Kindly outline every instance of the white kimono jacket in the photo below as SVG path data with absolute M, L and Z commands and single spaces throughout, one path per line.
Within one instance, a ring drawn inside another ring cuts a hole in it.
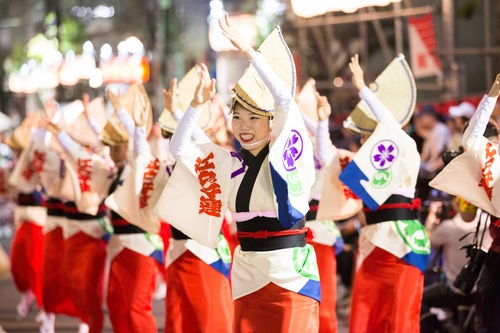
M 383 105 L 369 88 L 365 87 L 360 91 L 360 96 L 369 106 L 378 122 L 376 129 L 359 150 L 352 161 L 340 174 L 340 180 L 348 186 L 363 202 L 369 209 L 375 210 L 387 200 L 393 194 L 401 195 L 410 198 L 414 197 L 415 187 L 420 165 L 420 157 L 413 139 L 402 130 L 400 125 Z M 380 222 L 363 227 L 360 237 L 360 245 L 361 259 L 366 258 L 376 246 L 389 252 L 424 272 L 430 251 L 430 243 L 423 225 L 417 219 Z
M 188 141 L 200 110 L 188 108 L 171 142 L 175 146 L 175 138 L 184 146 L 181 153 L 175 153 L 175 147 L 171 150 L 179 159 L 175 169 L 158 203 L 156 210 L 159 215 L 177 228 L 203 245 L 214 248 L 217 244 L 220 228 L 226 207 L 235 212 L 236 196 L 247 167 L 239 153 L 230 153 L 212 143 L 193 144 Z M 290 92 L 282 94 L 276 93 L 281 87 L 281 81 L 275 74 L 263 57 L 259 55 L 252 62 L 259 74 L 275 97 L 275 104 L 273 135 L 270 145 L 270 150 L 262 165 L 256 178 L 249 204 L 250 216 L 276 216 L 286 230 L 303 219 L 308 210 L 308 200 L 311 187 L 314 181 L 314 160 L 312 154 L 312 147 L 298 109 Z M 320 300 L 319 278 L 314 250 L 309 244 L 303 247 L 288 248 L 270 251 L 242 251 L 240 247 L 235 249 L 231 280 L 234 300 L 261 289 L 271 281 L 283 288 Z M 239 213 L 232 214 L 236 221 L 241 221 Z M 278 98 L 284 96 L 283 101 Z

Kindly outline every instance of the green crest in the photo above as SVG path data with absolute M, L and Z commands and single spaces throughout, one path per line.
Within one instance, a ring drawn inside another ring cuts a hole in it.
M 229 246 L 227 241 L 224 237 L 223 235 L 219 235 L 217 246 L 215 249 L 218 255 L 224 263 L 229 264 L 231 263 L 231 254 Z
M 156 250 L 163 250 L 164 246 L 163 240 L 162 239 L 159 235 L 155 234 L 145 233 L 147 234 L 144 234 L 149 243 L 150 243 L 154 246 Z
M 301 182 L 300 177 L 296 169 L 292 171 L 287 173 L 286 174 L 286 180 L 288 187 L 289 194 L 295 196 L 299 196 L 303 194 L 304 192 L 303 186 Z
M 325 221 L 321 221 L 321 222 L 329 232 L 339 237 L 341 236 L 341 234 L 335 222 L 331 220 L 323 220 Z
M 421 254 L 430 254 L 430 242 L 426 231 L 420 222 L 416 220 L 399 220 L 394 222 L 398 233 L 407 245 L 411 248 L 414 253 Z
M 114 232 L 113 227 L 109 219 L 105 218 L 98 218 L 97 220 L 99 225 L 103 231 L 104 229 L 104 231 L 109 234 L 113 234 Z
M 309 279 L 319 281 L 319 273 L 316 260 L 315 261 L 314 251 L 311 245 L 307 244 L 306 246 L 301 248 L 297 247 L 293 249 L 293 257 L 294 267 L 296 271 L 301 275 Z
M 385 169 L 383 170 L 377 170 L 374 174 L 371 183 L 372 187 L 377 188 L 383 188 L 387 186 L 392 180 L 392 173 L 390 169 Z

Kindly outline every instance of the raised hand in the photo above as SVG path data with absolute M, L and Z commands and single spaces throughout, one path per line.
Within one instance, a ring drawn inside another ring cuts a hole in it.
M 170 112 L 172 114 L 174 114 L 176 110 L 178 104 L 177 101 L 177 78 L 175 78 L 171 80 L 171 82 L 168 91 L 164 89 L 163 90 L 163 102 L 164 108 Z
M 46 131 L 50 132 L 51 133 L 55 136 L 57 136 L 60 132 L 61 131 L 60 127 L 56 124 L 52 123 L 46 116 L 43 116 L 41 120 L 41 126 L 46 129 Z
M 327 96 L 322 96 L 316 91 L 317 110 L 318 120 L 321 121 L 328 119 L 331 114 L 331 107 L 326 97 Z
M 55 115 L 57 110 L 57 105 L 55 99 L 52 97 L 46 101 L 43 105 L 44 110 L 43 115 L 44 113 L 44 118 L 50 122 L 51 122 Z
M 349 67 L 352 73 L 352 82 L 354 86 L 358 89 L 358 91 L 362 89 L 365 85 L 364 78 L 364 74 L 362 69 L 360 65 L 359 64 L 359 58 L 358 54 L 356 54 L 352 57 L 351 58 L 351 62 L 349 63 Z
M 191 102 L 191 106 L 196 109 L 211 99 L 215 93 L 216 89 L 215 88 L 215 79 L 211 79 L 207 68 L 205 64 L 201 64 L 199 67 L 201 71 L 200 72 L 200 80 L 198 85 L 195 91 L 193 99 Z
M 115 111 L 120 109 L 122 107 L 121 102 L 121 100 L 119 94 L 114 94 L 109 88 L 107 91 L 107 95 L 108 99 L 111 103 L 113 106 Z
M 500 94 L 500 74 L 497 74 L 497 75 L 488 95 L 490 97 L 498 97 Z
M 84 112 L 88 119 L 92 119 L 90 118 L 92 117 L 88 109 L 88 107 L 90 99 L 89 94 L 85 93 L 82 96 L 82 103 L 84 108 Z
M 134 94 L 133 110 L 132 114 L 135 124 L 136 127 L 140 127 L 145 125 L 147 121 L 149 116 L 148 112 L 147 103 L 143 95 L 140 93 L 136 91 Z
M 229 16 L 226 12 L 224 19 L 219 19 L 219 26 L 221 27 L 223 35 L 228 38 L 235 47 L 241 52 L 245 54 L 248 59 L 253 59 L 256 54 L 256 52 L 248 41 L 248 40 L 244 38 L 238 30 L 230 24 Z

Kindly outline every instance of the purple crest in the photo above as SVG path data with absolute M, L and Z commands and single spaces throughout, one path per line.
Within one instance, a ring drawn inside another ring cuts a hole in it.
M 299 159 L 302 153 L 303 149 L 303 141 L 302 137 L 299 132 L 295 130 L 291 130 L 289 137 L 285 146 L 282 153 L 282 158 L 284 166 L 287 171 L 292 171 L 296 169 L 295 161 Z
M 396 144 L 389 140 L 382 140 L 375 144 L 370 155 L 371 162 L 374 167 L 378 170 L 384 170 L 389 168 L 393 165 L 397 158 L 399 154 L 399 150 Z

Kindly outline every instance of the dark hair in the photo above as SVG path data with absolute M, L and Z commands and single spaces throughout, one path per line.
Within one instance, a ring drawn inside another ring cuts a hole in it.
M 161 129 L 161 134 L 164 139 L 168 139 L 172 137 L 173 135 L 173 133 L 165 130 L 163 129 Z
M 416 112 L 414 116 L 417 118 L 418 118 L 424 115 L 428 115 L 433 117 L 437 119 L 438 117 L 438 115 L 434 108 L 430 105 L 425 105 Z
M 492 137 L 497 137 L 498 135 L 498 130 L 494 123 L 493 123 L 490 121 L 487 125 L 485 131 L 484 130 L 483 136 L 487 138 Z
M 498 130 L 495 124 L 491 121 L 489 121 L 487 125 L 483 134 L 483 135 L 485 138 L 496 137 L 498 136 Z M 469 122 L 467 122 L 464 127 L 463 132 L 468 128 L 469 124 Z

